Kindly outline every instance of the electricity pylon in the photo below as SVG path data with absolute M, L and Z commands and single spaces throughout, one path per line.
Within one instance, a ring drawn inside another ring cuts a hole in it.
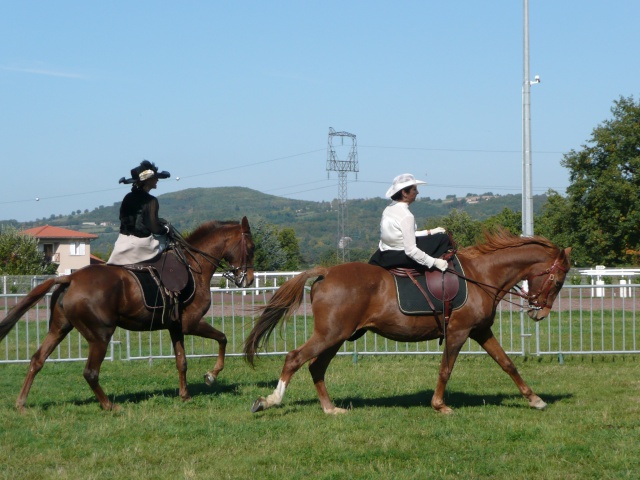
M 351 238 L 346 235 L 347 223 L 347 172 L 355 172 L 357 177 L 358 168 L 357 147 L 356 135 L 346 132 L 336 132 L 331 126 L 329 129 L 328 141 L 327 160 L 326 168 L 328 177 L 330 171 L 337 171 L 339 179 L 338 216 L 337 258 L 340 263 L 350 262 L 349 245 Z M 336 137 L 340 137 L 340 147 L 345 147 L 345 138 L 351 141 L 351 145 L 346 159 L 339 159 L 336 150 L 336 146 L 333 142 Z

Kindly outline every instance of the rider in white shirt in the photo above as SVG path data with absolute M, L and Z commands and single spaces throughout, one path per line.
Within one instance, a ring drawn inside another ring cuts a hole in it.
M 396 177 L 386 194 L 387 198 L 391 198 L 392 202 L 383 212 L 380 226 L 381 232 L 379 245 L 378 249 L 371 258 L 369 263 L 388 268 L 401 267 L 418 269 L 435 268 L 445 272 L 448 262 L 439 258 L 435 258 L 448 250 L 450 246 L 450 240 L 443 227 L 438 227 L 434 229 L 417 231 L 414 217 L 409 208 L 410 204 L 414 202 L 418 194 L 417 185 L 427 184 L 426 182 L 418 180 L 411 174 L 403 174 Z

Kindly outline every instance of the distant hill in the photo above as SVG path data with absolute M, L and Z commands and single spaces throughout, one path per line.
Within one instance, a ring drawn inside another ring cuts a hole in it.
M 245 214 L 251 223 L 263 221 L 281 228 L 289 227 L 294 229 L 299 240 L 303 257 L 307 263 L 314 264 L 328 251 L 334 251 L 337 243 L 337 202 L 317 202 L 289 199 L 266 194 L 245 187 L 218 187 L 214 188 L 195 188 L 159 195 L 160 207 L 160 216 L 168 220 L 181 232 L 190 231 L 202 223 L 211 220 L 239 220 Z M 46 224 L 99 234 L 99 238 L 92 243 L 92 252 L 106 254 L 110 252 L 117 235 L 119 225 L 118 216 L 120 202 L 111 206 L 97 208 L 90 212 L 69 216 L 54 216 L 44 221 L 19 223 L 14 221 L 1 223 L 11 223 L 21 229 Z M 481 220 L 497 214 L 505 208 L 521 211 L 521 195 L 516 195 L 482 197 L 475 203 L 467 203 L 471 199 L 448 197 L 444 200 L 419 199 L 411 207 L 420 228 L 423 219 L 448 215 L 452 208 L 463 210 L 475 219 Z M 348 200 L 347 205 L 347 235 L 352 238 L 351 249 L 355 254 L 359 250 L 367 255 L 376 248 L 379 236 L 379 222 L 382 211 L 390 201 L 382 198 Z M 546 200 L 546 195 L 534 196 L 534 211 L 538 212 Z

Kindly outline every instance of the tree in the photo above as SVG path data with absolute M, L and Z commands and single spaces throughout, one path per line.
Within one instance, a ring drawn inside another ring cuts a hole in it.
M 284 266 L 284 270 L 293 271 L 300 269 L 301 257 L 299 243 L 294 230 L 291 228 L 284 228 L 278 232 L 278 242 L 286 254 L 286 261 Z
M 280 271 L 284 270 L 288 259 L 287 254 L 280 244 L 276 227 L 270 225 L 263 221 L 256 221 L 252 227 L 252 233 L 255 245 L 254 258 L 254 269 L 260 271 Z
M 36 238 L 32 236 L 20 233 L 14 228 L 9 227 L 0 230 L 0 274 L 7 275 L 46 275 L 55 274 L 58 265 L 48 263 L 45 261 L 44 254 L 38 250 L 38 243 Z
M 579 151 L 572 150 L 563 156 L 562 165 L 570 170 L 570 184 L 567 189 L 568 201 L 567 215 L 562 225 L 562 232 L 571 237 L 575 257 L 581 264 L 616 266 L 627 264 L 630 258 L 628 253 L 640 250 L 640 182 L 640 102 L 635 102 L 633 97 L 620 97 L 611 109 L 613 117 L 595 128 L 588 143 Z
M 481 222 L 473 220 L 467 212 L 456 209 L 452 209 L 448 216 L 430 219 L 424 228 L 429 229 L 441 226 L 451 233 L 454 240 L 460 248 L 470 246 L 476 244 L 482 230 Z
M 571 215 L 571 207 L 568 198 L 562 196 L 557 192 L 551 189 L 547 193 L 547 201 L 542 207 L 542 212 L 534 218 L 534 234 L 546 237 L 560 247 L 573 246 L 571 257 L 573 264 L 580 262 L 580 250 L 579 245 L 576 245 L 570 228 L 567 228 L 567 222 Z
M 522 231 L 522 217 L 521 212 L 517 212 L 505 207 L 501 212 L 485 220 L 482 224 L 482 228 L 490 231 L 494 231 L 500 227 L 515 235 L 520 235 Z

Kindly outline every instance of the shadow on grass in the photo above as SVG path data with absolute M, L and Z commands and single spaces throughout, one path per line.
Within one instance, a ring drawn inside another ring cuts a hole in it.
M 177 387 L 175 388 L 153 389 L 117 395 L 107 395 L 110 401 L 117 405 L 132 404 L 137 404 L 145 402 L 156 397 L 163 397 L 180 401 L 179 391 Z M 188 386 L 189 393 L 192 399 L 201 396 L 216 396 L 222 394 L 239 395 L 239 384 L 235 383 L 228 384 L 220 383 L 210 386 L 201 383 Z M 93 394 L 83 399 L 69 399 L 68 401 L 46 402 L 38 405 L 42 410 L 46 410 L 66 404 L 80 406 L 95 404 L 99 409 L 99 403 L 95 396 Z
M 342 398 L 336 398 L 333 403 L 339 407 L 346 408 L 351 407 L 355 408 L 378 407 L 397 408 L 430 407 L 433 391 L 424 390 L 416 393 L 388 397 L 364 398 L 359 396 Z M 445 393 L 445 401 L 448 406 L 454 409 L 464 407 L 479 407 L 489 405 L 497 405 L 512 408 L 530 408 L 525 398 L 518 394 L 494 394 L 484 395 L 459 392 Z M 552 395 L 543 394 L 539 395 L 547 404 L 551 405 L 559 401 L 572 398 L 574 394 Z M 294 405 L 308 405 L 319 404 L 319 399 L 295 401 Z

